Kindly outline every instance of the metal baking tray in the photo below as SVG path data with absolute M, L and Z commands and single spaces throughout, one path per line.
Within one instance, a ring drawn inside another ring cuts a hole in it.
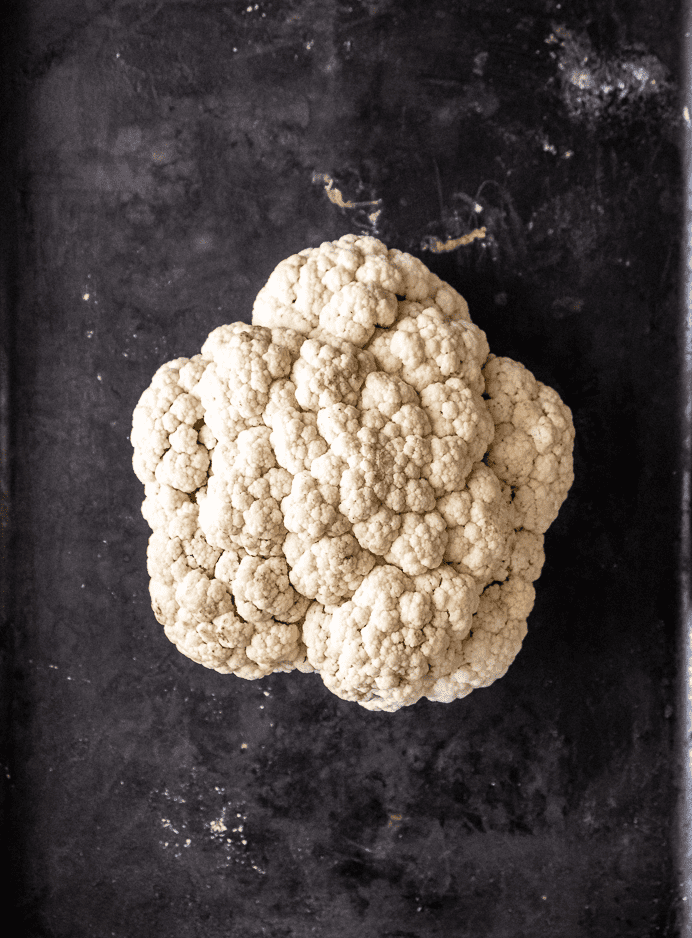
M 598 938 L 689 935 L 688 700 L 690 406 L 689 179 L 690 73 L 683 47 L 688 25 L 683 4 L 625 0 L 603 3 L 344 0 L 29 2 L 5 4 L 2 16 L 2 564 L 3 838 L 11 866 L 9 908 L 30 938 L 193 938 L 425 938 L 429 936 Z M 560 394 L 575 415 L 575 483 L 546 539 L 546 562 L 523 648 L 505 678 L 450 705 L 423 701 L 394 713 L 372 713 L 332 695 L 314 674 L 280 673 L 252 683 L 206 670 L 175 651 L 151 612 L 145 557 L 148 536 L 129 438 L 133 407 L 161 363 L 198 352 L 209 331 L 222 323 L 249 319 L 255 295 L 280 259 L 348 232 L 369 234 L 417 256 L 464 296 L 495 353 L 517 359 Z M 480 225 L 487 237 L 451 251 L 434 250 Z

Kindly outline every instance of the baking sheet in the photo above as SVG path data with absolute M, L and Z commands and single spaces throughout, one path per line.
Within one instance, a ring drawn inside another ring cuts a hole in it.
M 32 2 L 5 13 L 3 185 L 3 503 L 5 803 L 14 906 L 27 936 L 291 936 L 354 937 L 678 935 L 686 926 L 684 791 L 684 678 L 679 631 L 685 531 L 681 509 L 686 449 L 682 272 L 684 112 L 681 5 L 634 2 L 343 2 Z M 546 539 L 547 559 L 523 650 L 504 679 L 449 706 L 423 701 L 394 714 L 369 713 L 330 694 L 315 675 L 279 674 L 252 683 L 206 671 L 177 653 L 149 609 L 141 487 L 131 470 L 131 411 L 160 363 L 197 352 L 208 332 L 225 321 L 248 320 L 255 294 L 282 257 L 350 231 L 366 233 L 415 254 L 465 296 L 493 351 L 520 360 L 570 404 L 576 424 L 575 485 Z M 433 250 L 480 224 L 488 237 L 448 253 Z

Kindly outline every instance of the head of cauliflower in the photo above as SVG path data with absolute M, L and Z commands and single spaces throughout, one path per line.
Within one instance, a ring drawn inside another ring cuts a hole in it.
M 485 333 L 471 322 L 466 301 L 415 257 L 370 238 L 350 234 L 279 262 L 255 300 L 252 325 L 238 322 L 216 328 L 193 359 L 179 358 L 160 367 L 134 409 L 132 435 L 134 471 L 146 490 L 141 512 L 152 529 L 147 555 L 152 607 L 167 636 L 181 652 L 208 668 L 253 680 L 278 670 L 317 671 L 333 694 L 372 710 L 394 711 L 422 698 L 448 703 L 502 677 L 520 649 L 544 559 L 543 540 L 572 484 L 574 428 L 571 413 L 558 395 L 517 362 L 490 354 Z

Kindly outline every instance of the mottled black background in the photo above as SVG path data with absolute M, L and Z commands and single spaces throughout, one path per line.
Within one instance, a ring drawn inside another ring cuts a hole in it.
M 3 768 L 10 903 L 22 923 L 12 933 L 33 938 L 442 938 L 638 938 L 676 935 L 682 893 L 674 863 L 676 622 L 675 583 L 679 546 L 681 178 L 680 3 L 645 0 L 420 0 L 226 0 L 24 0 L 3 12 L 2 193 L 3 368 L 9 379 L 10 514 L 4 491 Z M 367 233 L 417 255 L 463 294 L 496 353 L 516 357 L 565 398 L 576 419 L 575 485 L 547 539 L 547 560 L 523 650 L 504 679 L 450 706 L 426 701 L 392 714 L 370 712 L 330 695 L 316 675 L 278 674 L 253 683 L 209 672 L 177 653 L 149 609 L 141 486 L 131 470 L 130 423 L 134 405 L 160 363 L 197 352 L 208 332 L 221 323 L 249 318 L 254 295 L 281 258 L 350 231 Z M 428 248 L 482 224 L 486 240 L 442 255 Z M 374 222 L 371 207 L 339 208 L 324 193 L 326 175 L 351 203 L 382 202 Z

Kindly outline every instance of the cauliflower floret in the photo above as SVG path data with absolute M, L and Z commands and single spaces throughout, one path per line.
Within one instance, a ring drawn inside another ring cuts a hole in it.
M 219 326 L 209 335 L 202 348 L 203 357 L 215 363 L 218 377 L 227 382 L 230 404 L 245 418 L 260 418 L 267 403 L 270 386 L 275 379 L 289 376 L 294 359 L 288 347 L 274 344 L 270 330 L 241 323 Z
M 510 572 L 529 582 L 534 582 L 540 576 L 545 559 L 543 547 L 544 543 L 544 535 L 531 531 L 522 529 L 515 532 L 512 541 L 512 550 L 510 564 Z
M 162 528 L 168 529 L 170 524 L 181 514 L 187 516 L 192 511 L 196 511 L 196 506 L 191 500 L 189 495 L 171 486 L 158 483 L 154 477 L 153 481 L 144 484 L 145 498 L 141 507 L 142 515 L 154 532 Z
M 501 480 L 511 485 L 515 492 L 515 506 L 525 529 L 543 534 L 554 520 L 574 480 L 572 454 L 575 434 L 571 413 L 554 390 L 537 381 L 523 365 L 506 358 L 493 357 L 489 360 L 484 369 L 488 407 L 496 425 L 496 433 L 488 453 L 488 465 Z
M 214 569 L 214 577 L 231 588 L 236 577 L 243 558 L 248 555 L 241 549 L 236 550 L 232 548 L 221 553 Z
M 217 371 L 216 365 L 212 361 L 205 371 L 197 387 L 201 402 L 205 409 L 205 420 L 216 441 L 224 443 L 230 443 L 235 441 L 240 432 L 251 427 L 260 425 L 260 417 L 244 417 L 236 407 L 231 403 L 232 391 L 228 381 L 221 378 Z
M 285 470 L 275 466 L 274 453 L 269 442 L 271 430 L 262 426 L 243 431 L 238 437 L 236 443 L 217 447 L 212 460 L 213 475 L 209 479 L 206 494 L 199 504 L 199 524 L 208 542 L 220 550 L 243 548 L 247 553 L 264 556 L 281 554 L 281 543 L 286 533 L 280 501 L 286 488 Z
M 401 515 L 393 511 L 386 506 L 383 506 L 365 521 L 358 522 L 353 525 L 353 533 L 362 547 L 372 553 L 378 555 L 383 555 L 388 553 L 401 528 Z
M 437 510 L 422 514 L 407 512 L 403 514 L 398 535 L 384 558 L 389 564 L 394 564 L 410 575 L 419 574 L 438 567 L 444 557 L 448 536 L 446 523 Z
M 231 610 L 233 605 L 231 597 L 225 585 L 217 579 L 211 579 L 200 570 L 191 570 L 177 586 L 175 597 L 179 605 L 197 622 L 206 621 Z
M 145 484 L 155 482 L 188 493 L 204 485 L 209 465 L 208 448 L 199 442 L 197 424 L 202 422 L 204 411 L 200 399 L 187 392 L 180 382 L 180 369 L 190 362 L 182 358 L 161 366 L 155 374 L 150 387 L 143 393 L 133 413 L 132 442 L 135 449 L 133 467 L 138 478 Z
M 479 393 L 484 389 L 481 370 L 489 351 L 485 333 L 472 323 L 462 320 L 448 321 L 443 313 L 433 305 L 398 320 L 391 328 L 377 331 L 367 347 L 374 357 L 381 370 L 398 376 L 419 392 L 430 385 L 454 376 L 460 377 L 468 388 Z
M 328 687 L 345 700 L 356 700 L 367 709 L 392 711 L 415 702 L 441 677 L 447 676 L 465 659 L 461 656 L 462 640 L 468 635 L 478 604 L 478 592 L 471 577 L 458 575 L 448 568 L 442 568 L 419 577 L 409 577 L 395 566 L 377 566 L 367 577 L 349 601 L 334 609 L 312 608 L 306 617 L 304 635 L 309 663 L 321 672 Z
M 290 584 L 288 566 L 284 557 L 273 557 L 268 559 L 250 556 L 245 556 L 240 563 L 233 581 L 233 594 L 239 614 L 248 621 L 258 621 L 273 617 L 283 623 L 298 621 L 303 617 L 310 601 L 304 596 L 299 595 Z
M 360 347 L 364 346 L 371 337 L 376 325 L 389 326 L 395 320 L 397 312 L 397 300 L 395 294 L 384 289 L 376 283 L 368 288 L 364 283 L 351 281 L 333 294 L 330 300 L 322 309 L 318 323 L 325 331 L 342 338 Z
M 433 611 L 429 597 L 415 594 L 413 581 L 394 566 L 380 566 L 375 569 L 360 586 L 351 600 L 332 611 L 312 612 L 305 622 L 304 635 L 309 662 L 322 673 L 325 684 L 342 698 L 361 701 L 370 699 L 380 691 L 388 691 L 391 698 L 403 702 L 413 697 L 419 698 L 422 688 L 422 681 L 428 670 L 427 658 L 420 647 L 434 629 L 430 624 Z
M 317 431 L 316 418 L 313 413 L 294 410 L 280 412 L 274 415 L 270 439 L 275 452 L 278 463 L 292 475 L 310 468 L 312 461 L 327 452 L 327 444 Z
M 247 659 L 243 651 L 234 655 L 231 650 L 218 642 L 211 622 L 198 623 L 182 609 L 175 620 L 164 625 L 164 633 L 182 654 L 205 667 L 224 673 L 241 674 L 242 667 Z M 261 671 L 255 664 L 256 674 L 242 674 L 250 679 L 264 676 L 269 671 Z
M 380 371 L 372 371 L 366 377 L 362 390 L 359 404 L 362 411 L 377 410 L 391 420 L 404 404 L 420 404 L 420 399 L 416 391 L 404 381 Z
M 295 254 L 279 263 L 256 297 L 253 309 L 253 323 L 267 328 L 288 327 L 306 334 L 317 324 L 317 315 L 313 315 L 309 309 L 307 314 L 296 308 L 297 288 L 303 267 L 307 264 L 307 256 Z
M 503 488 L 495 474 L 482 463 L 478 463 L 474 469 L 463 492 L 454 492 L 446 495 L 438 501 L 438 508 L 448 526 L 448 539 L 444 557 L 458 571 L 472 574 L 483 587 L 492 580 L 502 581 L 506 578 L 511 556 L 509 541 L 513 534 L 515 514 L 511 500 L 511 494 L 507 486 Z
M 454 437 L 431 437 L 431 461 L 423 468 L 423 473 L 438 498 L 449 492 L 456 492 L 463 489 L 466 480 L 472 468 L 472 462 L 466 441 Z
M 215 328 L 195 357 L 177 359 L 160 367 L 134 409 L 132 426 L 133 468 L 145 487 L 142 513 L 152 530 L 147 552 L 152 607 L 167 636 L 183 654 L 207 667 L 252 681 L 275 671 L 318 671 L 329 690 L 370 710 L 394 711 L 421 698 L 450 702 L 502 676 L 520 648 L 544 559 L 543 536 L 571 487 L 574 432 L 571 414 L 556 392 L 537 381 L 521 364 L 490 355 L 485 334 L 471 322 L 466 301 L 415 258 L 367 236 L 347 235 L 281 261 L 255 299 L 252 325 L 240 322 Z
M 527 631 L 526 619 L 531 610 L 535 597 L 535 591 L 530 583 L 514 577 L 501 584 L 494 584 L 488 587 L 481 597 L 478 611 L 474 619 L 472 633 L 463 646 L 464 665 L 456 671 L 455 678 L 476 687 L 486 686 L 505 674 L 508 668 L 518 653 Z
M 171 438 L 171 448 L 166 452 L 156 468 L 155 478 L 159 483 L 169 485 L 187 493 L 195 491 L 206 481 L 208 468 L 210 463 L 208 451 L 205 446 L 192 444 L 187 452 L 176 448 L 181 444 L 178 436 L 175 447 Z M 197 434 L 190 430 L 196 438 Z
M 256 630 L 250 643 L 245 650 L 247 657 L 261 666 L 274 670 L 277 664 L 291 661 L 298 655 L 300 648 L 300 630 L 296 625 L 273 621 L 269 619 L 261 630 Z
M 288 531 L 306 538 L 312 541 L 316 541 L 329 532 L 333 537 L 347 532 L 351 529 L 348 522 L 338 510 L 339 498 L 339 488 L 328 484 L 320 485 L 310 472 L 302 471 L 295 476 L 290 494 L 283 499 L 281 505 L 284 523 Z
M 420 259 L 397 249 L 390 249 L 388 254 L 389 261 L 398 269 L 402 283 L 396 292 L 404 295 L 408 301 L 422 301 L 433 296 L 440 281 L 423 263 Z
M 375 557 L 360 546 L 351 533 L 333 537 L 323 537 L 308 546 L 293 563 L 290 578 L 291 582 L 301 594 L 326 605 L 332 605 L 340 602 L 352 595 L 375 563 Z M 295 534 L 288 537 L 295 538 Z
M 482 459 L 494 437 L 495 426 L 484 400 L 479 393 L 473 391 L 460 378 L 450 378 L 446 382 L 433 384 L 421 390 L 421 402 L 430 421 L 434 432 L 438 437 L 453 437 L 463 440 L 467 445 L 469 458 L 474 462 Z
M 315 411 L 336 403 L 355 404 L 358 398 L 358 393 L 369 371 L 373 370 L 372 356 L 347 343 L 340 350 L 338 341 L 329 344 L 313 337 L 302 344 L 300 355 L 293 366 L 291 377 L 296 389 L 295 396 L 299 405 L 306 410 Z

